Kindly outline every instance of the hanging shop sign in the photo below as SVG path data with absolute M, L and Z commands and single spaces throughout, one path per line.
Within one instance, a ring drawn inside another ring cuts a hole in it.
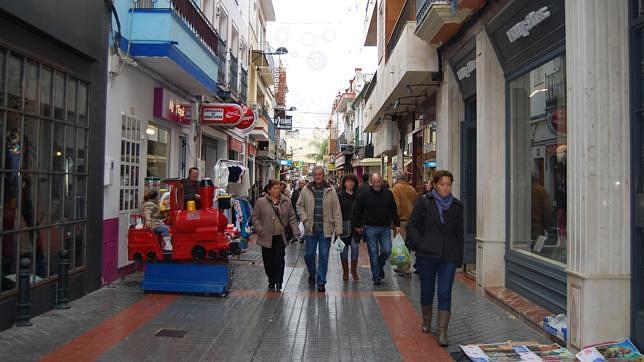
M 565 43 L 565 14 L 564 1 L 556 0 L 516 0 L 511 2 L 488 23 L 487 30 L 502 66 L 506 75 L 511 75 L 531 63 L 534 59 L 564 47 Z
M 437 162 L 435 161 L 425 160 L 423 163 L 423 167 L 426 168 L 436 168 L 437 166 Z
M 180 97 L 174 93 L 162 87 L 156 87 L 154 90 L 153 115 L 155 118 L 162 119 L 183 124 L 191 124 L 192 106 L 190 102 Z
M 208 103 L 201 105 L 201 110 L 200 119 L 203 124 L 227 126 L 232 127 L 239 125 L 242 121 L 243 110 L 239 105 L 232 103 Z
M 239 140 L 238 139 L 231 136 L 229 136 L 229 150 L 239 152 L 239 153 L 243 152 L 244 148 L 244 142 Z
M 547 119 L 547 125 L 550 132 L 556 135 L 565 135 L 567 132 L 567 128 L 566 109 L 560 106 L 556 111 L 548 113 L 546 117 Z
M 285 130 L 289 131 L 292 130 L 292 116 L 286 116 L 283 118 L 274 118 L 274 122 L 276 130 Z
M 242 104 L 241 106 L 242 110 L 242 115 L 241 122 L 235 127 L 242 130 L 246 130 L 251 129 L 254 127 L 255 121 L 255 116 L 253 111 L 252 108 Z
M 346 157 L 344 154 L 343 154 L 336 156 L 334 163 L 335 167 L 335 168 L 339 168 L 343 167 L 345 163 Z

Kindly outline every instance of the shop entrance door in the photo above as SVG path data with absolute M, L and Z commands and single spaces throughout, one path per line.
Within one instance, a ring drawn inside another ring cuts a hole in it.
M 640 349 L 644 347 L 644 205 L 644 101 L 641 97 L 644 93 L 644 74 L 640 65 L 644 60 L 644 50 L 641 43 L 644 39 L 644 5 L 642 1 L 631 0 L 630 5 L 631 43 L 631 112 L 632 156 L 633 196 L 632 202 L 634 216 L 634 223 L 632 231 L 632 266 L 631 270 L 632 296 L 632 323 L 631 327 L 632 331 L 631 339 Z
M 214 167 L 218 161 L 218 145 L 217 141 L 210 138 L 204 138 L 202 146 L 202 157 L 204 161 L 205 165 L 205 171 L 203 176 L 214 180 Z
M 476 99 L 473 97 L 465 101 L 465 119 L 461 124 L 461 199 L 464 205 L 464 224 L 465 230 L 464 263 L 468 271 L 475 271 L 476 257 L 476 151 Z

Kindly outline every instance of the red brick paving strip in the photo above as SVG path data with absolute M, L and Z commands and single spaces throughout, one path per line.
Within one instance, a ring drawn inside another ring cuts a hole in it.
M 96 359 L 105 352 L 132 333 L 136 329 L 148 322 L 177 300 L 178 296 L 174 295 L 151 295 L 146 296 L 141 300 L 137 302 L 66 344 L 42 358 L 41 361 L 91 361 Z
M 430 334 L 424 334 L 421 330 L 421 318 L 407 297 L 401 292 L 375 292 L 373 293 L 378 303 L 393 340 L 404 361 L 429 361 L 444 362 L 453 360 L 446 350 L 439 346 L 434 336 Z

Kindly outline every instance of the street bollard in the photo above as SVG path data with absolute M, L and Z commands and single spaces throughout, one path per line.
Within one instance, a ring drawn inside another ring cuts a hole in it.
M 62 249 L 59 253 L 58 277 L 57 290 L 57 294 L 56 303 L 53 309 L 69 309 L 70 307 L 68 303 L 68 272 L 70 263 L 69 260 L 69 253 L 66 249 Z
M 19 263 L 18 282 L 18 296 L 17 307 L 16 326 L 20 327 L 29 326 L 33 324 L 30 320 L 30 286 L 31 262 L 29 258 L 22 258 Z

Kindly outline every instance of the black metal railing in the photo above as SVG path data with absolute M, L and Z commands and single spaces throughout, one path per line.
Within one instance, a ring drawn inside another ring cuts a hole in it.
M 416 0 L 406 0 L 396 22 L 392 33 L 387 44 L 386 60 L 389 57 L 395 48 L 406 26 L 407 22 L 414 21 L 416 20 L 416 15 L 415 11 L 416 7 Z
M 248 71 L 242 68 L 241 72 L 240 83 L 241 83 L 240 88 L 240 100 L 245 103 L 247 102 L 248 82 Z
M 377 83 L 377 72 L 375 72 L 372 78 L 367 86 L 367 88 L 365 91 L 364 98 L 365 102 L 368 101 L 368 100 L 374 89 Z
M 224 40 L 218 37 L 218 56 L 220 63 L 218 69 L 218 74 L 217 81 L 221 86 L 226 84 L 225 78 L 226 78 L 225 74 L 227 69 L 226 64 L 226 44 Z
M 450 4 L 454 1 L 457 1 L 455 0 L 417 0 L 416 7 L 415 5 L 416 11 L 416 19 L 417 23 L 420 23 L 423 19 L 425 15 L 429 10 L 434 3 Z
M 237 94 L 238 90 L 238 59 L 234 56 L 231 53 L 229 63 L 230 68 L 229 71 L 229 87 L 231 91 L 232 92 L 236 94 Z
M 165 7 L 169 4 L 173 11 L 209 50 L 215 55 L 219 55 L 218 48 L 218 41 L 219 37 L 218 33 L 198 6 L 191 0 L 171 0 L 161 2 L 157 0 L 138 0 L 133 3 L 133 8 L 140 9 L 147 9 Z

